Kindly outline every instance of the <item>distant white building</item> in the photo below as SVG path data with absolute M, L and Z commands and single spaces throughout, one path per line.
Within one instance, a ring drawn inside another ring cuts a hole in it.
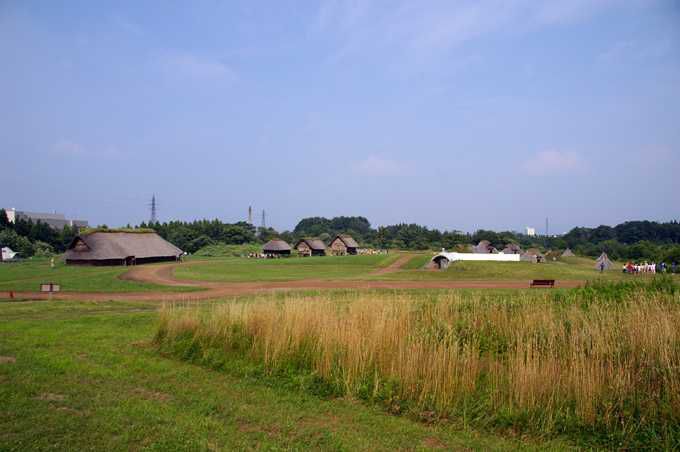
M 56 213 L 44 213 L 23 211 L 17 210 L 14 207 L 5 209 L 7 217 L 10 223 L 14 223 L 20 219 L 33 221 L 35 223 L 39 221 L 48 225 L 55 229 L 61 230 L 66 226 L 82 228 L 88 227 L 88 222 L 84 220 L 67 219 L 64 214 Z
M 451 262 L 460 261 L 485 261 L 508 262 L 520 262 L 520 254 L 488 253 L 469 253 L 447 252 L 443 250 L 433 257 L 432 261 L 436 264 L 438 268 L 443 269 L 447 268 Z
M 526 227 L 525 230 L 526 235 L 529 236 L 533 237 L 536 236 L 536 232 L 535 228 L 531 227 Z
M 1 250 L 1 260 L 5 261 L 6 260 L 12 260 L 18 253 L 14 252 L 11 248 L 7 247 L 2 247 Z

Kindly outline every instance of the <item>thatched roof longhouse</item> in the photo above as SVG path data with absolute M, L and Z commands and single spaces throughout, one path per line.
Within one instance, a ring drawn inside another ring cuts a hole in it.
M 76 236 L 69 245 L 65 254 L 66 264 L 117 265 L 128 265 L 155 262 L 176 260 L 183 254 L 182 250 L 165 240 L 154 232 L 141 232 L 97 231 Z

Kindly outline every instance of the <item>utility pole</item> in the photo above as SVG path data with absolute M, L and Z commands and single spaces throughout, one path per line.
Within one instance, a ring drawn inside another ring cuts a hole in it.
M 155 195 L 153 193 L 152 198 L 150 205 L 149 205 L 151 210 L 150 223 L 153 224 L 157 223 L 157 205 Z

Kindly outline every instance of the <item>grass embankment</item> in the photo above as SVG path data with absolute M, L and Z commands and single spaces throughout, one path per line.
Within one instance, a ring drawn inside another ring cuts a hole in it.
M 320 296 L 312 301 L 301 298 L 217 305 L 209 309 L 164 309 L 155 341 L 163 352 L 218 369 L 242 369 L 246 373 L 277 377 L 315 394 L 355 397 L 383 405 L 392 413 L 408 413 L 426 421 L 450 417 L 466 425 L 543 435 L 566 435 L 582 444 L 621 448 L 680 448 L 680 304 L 680 295 L 669 278 L 648 283 L 596 284 L 579 290 L 492 295 L 475 292 L 468 296 L 453 291 L 422 297 L 410 295 L 370 296 L 360 293 L 346 297 Z
M 543 279 L 568 280 L 613 280 L 630 279 L 631 275 L 624 275 L 621 271 L 621 267 L 617 264 L 610 270 L 600 273 L 595 267 L 595 261 L 585 258 L 564 258 L 557 261 L 549 261 L 537 264 L 526 262 L 477 262 L 465 261 L 452 263 L 447 270 L 427 270 L 422 268 L 430 259 L 432 255 L 419 255 L 410 261 L 401 271 L 384 275 L 371 277 L 379 279 L 400 280 L 520 280 Z
M 398 253 L 386 255 L 360 256 L 332 256 L 300 258 L 296 257 L 276 259 L 261 259 L 227 258 L 201 261 L 195 265 L 186 265 L 176 268 L 175 275 L 178 279 L 225 282 L 246 281 L 283 281 L 309 279 L 355 279 L 369 274 L 376 269 L 387 266 L 398 258 Z
M 86 292 L 131 292 L 154 291 L 190 291 L 198 289 L 189 287 L 171 287 L 125 280 L 118 278 L 124 273 L 128 271 L 131 267 L 117 266 L 113 267 L 105 266 L 80 266 L 66 265 L 60 258 L 55 258 L 55 268 L 50 268 L 50 259 L 40 258 L 34 258 L 21 262 L 0 264 L 0 291 L 39 291 L 41 283 L 53 282 L 61 285 L 61 291 Z
M 559 442 L 544 443 L 486 434 L 473 430 L 441 425 L 425 425 L 406 418 L 386 415 L 382 410 L 345 399 L 320 397 L 262 378 L 259 374 L 245 375 L 216 371 L 159 355 L 148 342 L 156 330 L 158 304 L 147 302 L 0 302 L 0 450 L 310 450 L 407 450 L 439 448 L 445 449 L 514 450 L 542 445 L 553 450 L 566 445 Z

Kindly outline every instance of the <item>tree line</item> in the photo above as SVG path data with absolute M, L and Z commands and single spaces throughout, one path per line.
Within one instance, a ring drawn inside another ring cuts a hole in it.
M 357 240 L 361 246 L 385 249 L 428 250 L 449 249 L 464 249 L 485 239 L 499 250 L 510 244 L 520 245 L 523 249 L 536 248 L 547 250 L 563 250 L 570 247 L 576 254 L 594 257 L 605 251 L 612 259 L 680 262 L 680 223 L 673 221 L 661 223 L 650 221 L 630 221 L 614 226 L 599 226 L 595 228 L 575 227 L 566 234 L 559 236 L 531 236 L 513 231 L 478 230 L 472 234 L 454 230 L 441 230 L 415 224 L 404 223 L 373 228 L 368 219 L 362 216 L 341 216 L 332 218 L 312 217 L 301 219 L 292 231 L 278 231 L 272 228 L 257 227 L 247 222 L 226 223 L 220 220 L 173 221 L 160 223 L 141 223 L 133 228 L 151 228 L 164 238 L 185 251 L 193 253 L 206 246 L 218 244 L 247 244 L 264 243 L 273 238 L 280 238 L 293 245 L 301 238 L 316 237 L 327 243 L 338 234 L 349 234 Z M 19 219 L 14 223 L 8 222 L 5 210 L 0 209 L 0 244 L 12 248 L 25 257 L 63 252 L 77 234 L 77 230 L 68 226 L 61 230 L 55 230 L 45 223 Z
M 18 217 L 14 223 L 9 222 L 5 209 L 0 209 L 0 245 L 4 247 L 6 246 L 19 253 L 21 257 L 42 256 L 49 256 L 59 252 L 63 252 L 71 241 L 78 233 L 77 229 L 66 225 L 63 229 L 59 230 L 53 228 L 46 223 L 42 222 L 35 222 Z

